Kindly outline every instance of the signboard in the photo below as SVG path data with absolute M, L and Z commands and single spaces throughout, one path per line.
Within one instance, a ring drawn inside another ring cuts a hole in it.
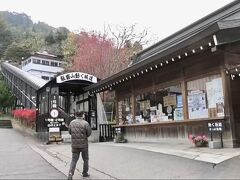
M 49 129 L 53 127 L 62 127 L 60 126 L 65 125 L 64 118 L 47 118 L 46 117 L 45 122 L 49 123 L 47 125 L 48 128 L 49 126 Z
M 52 109 L 57 108 L 58 104 L 59 98 L 57 94 L 51 94 L 50 97 L 50 109 Z
M 92 129 L 96 130 L 97 128 L 97 115 L 95 110 L 91 110 L 90 113 L 90 124 Z
M 209 122 L 208 125 L 208 129 L 211 133 L 213 131 L 218 132 L 222 132 L 223 130 L 223 123 L 221 122 Z
M 56 80 L 57 83 L 62 83 L 66 81 L 77 80 L 81 80 L 88 81 L 93 83 L 97 83 L 97 78 L 94 76 L 86 73 L 78 72 L 73 72 L 69 73 L 63 74 L 57 77 Z
M 171 106 L 176 106 L 176 94 L 172 95 L 171 95 L 163 97 L 164 105 L 164 107 Z
M 49 128 L 49 141 L 53 141 L 57 142 L 58 141 L 62 141 L 62 139 L 60 129 L 59 127 L 55 127 L 53 128 Z

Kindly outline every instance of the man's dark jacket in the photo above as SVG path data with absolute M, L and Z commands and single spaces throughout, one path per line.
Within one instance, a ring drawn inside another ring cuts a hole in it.
M 71 146 L 73 147 L 71 148 L 87 148 L 88 146 L 88 138 L 91 134 L 92 131 L 90 126 L 89 123 L 81 118 L 77 118 L 72 121 L 71 122 L 68 130 L 71 135 L 72 142 Z

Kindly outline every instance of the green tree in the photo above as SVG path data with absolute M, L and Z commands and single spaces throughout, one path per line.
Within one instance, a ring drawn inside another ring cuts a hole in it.
M 0 110 L 5 113 L 6 111 L 7 113 L 7 108 L 9 108 L 13 106 L 14 105 L 14 101 L 15 99 L 8 87 L 7 87 L 5 83 L 2 79 L 1 77 L 0 84 Z
M 76 52 L 77 48 L 76 37 L 77 35 L 73 33 L 69 33 L 67 39 L 62 43 L 62 47 L 64 58 L 64 59 L 67 63 L 68 67 L 71 67 L 72 65 L 73 58 Z
M 45 41 L 44 36 L 38 33 L 34 32 L 29 32 L 28 36 L 20 41 L 20 44 L 28 49 L 27 52 L 30 51 L 31 51 L 31 53 L 38 51 L 43 51 L 45 48 Z
M 6 25 L 4 20 L 0 18 L 0 58 L 2 58 L 6 49 L 7 49 L 8 45 L 11 44 L 12 40 L 12 35 L 10 31 L 7 27 L 7 25 Z
M 54 36 L 52 30 L 45 38 L 45 42 L 47 45 L 51 45 L 57 42 L 56 41 L 54 38 Z
M 14 42 L 10 45 L 9 45 L 5 52 L 4 57 L 5 59 L 14 61 L 19 63 L 20 64 L 23 57 L 25 58 L 26 57 L 30 55 L 31 53 L 31 49 L 29 49 L 26 45 L 19 43 Z

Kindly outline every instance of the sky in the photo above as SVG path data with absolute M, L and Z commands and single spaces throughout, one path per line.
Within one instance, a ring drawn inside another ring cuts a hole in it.
M 30 16 L 34 22 L 42 21 L 52 26 L 57 27 L 63 26 L 66 27 L 72 31 L 78 31 L 82 29 L 89 30 L 93 30 L 103 32 L 104 26 L 109 24 L 115 26 L 115 25 L 128 26 L 136 23 L 137 31 L 141 32 L 143 29 L 147 29 L 150 36 L 157 40 L 161 40 L 203 17 L 233 1 L 234 0 L 0 0 L 0 11 L 23 12 Z

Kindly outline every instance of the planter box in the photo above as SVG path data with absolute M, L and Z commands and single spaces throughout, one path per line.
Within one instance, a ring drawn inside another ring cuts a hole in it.
M 221 141 L 209 141 L 208 144 L 209 144 L 209 148 L 214 149 L 218 149 L 222 148 Z

